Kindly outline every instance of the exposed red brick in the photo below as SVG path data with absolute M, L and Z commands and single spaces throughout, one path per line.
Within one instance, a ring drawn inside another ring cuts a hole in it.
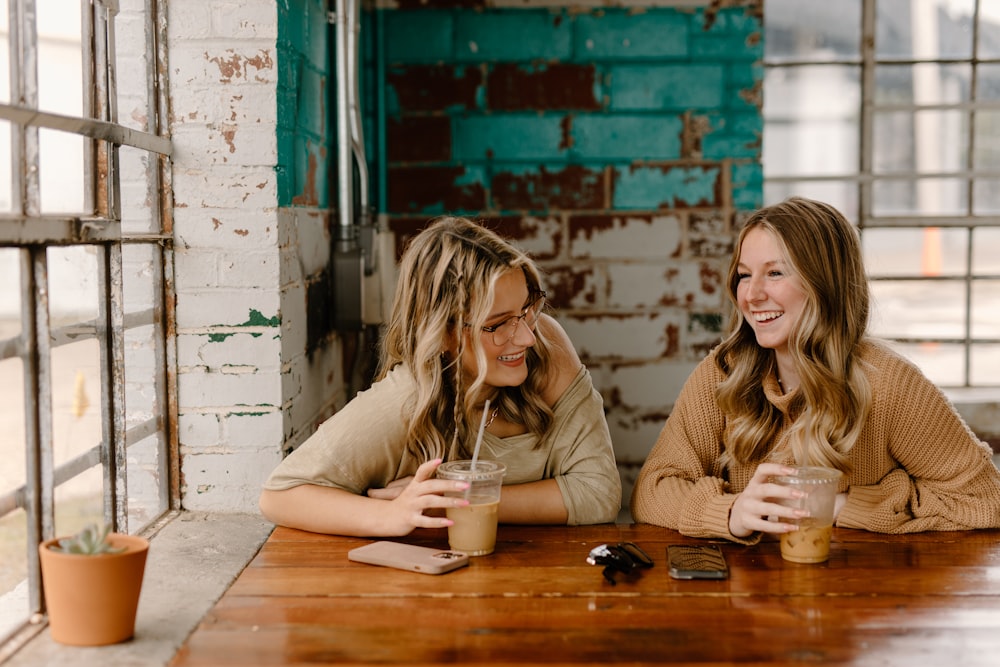
M 394 89 L 399 104 L 403 112 L 416 111 L 437 111 L 456 106 L 472 109 L 476 107 L 477 92 L 483 81 L 481 70 L 475 66 L 460 68 L 453 65 L 410 65 L 412 66 L 390 68 L 386 77 L 387 84 Z
M 596 73 L 595 66 L 591 64 L 577 64 L 555 63 L 535 66 L 501 63 L 493 66 L 487 77 L 487 106 L 493 110 L 599 110 L 601 105 L 594 92 Z
M 310 150 L 311 146 L 307 144 L 308 155 L 307 166 L 302 192 L 292 198 L 292 204 L 296 206 L 315 206 L 318 202 L 318 197 L 316 183 L 316 174 L 318 167 L 315 151 Z
M 574 144 L 572 134 L 573 118 L 570 114 L 560 120 L 560 142 L 558 148 L 560 150 L 568 150 L 572 148 Z
M 442 208 L 447 211 L 462 210 L 482 210 L 485 206 L 485 189 L 481 183 L 457 183 L 465 174 L 464 166 L 427 166 L 415 167 L 404 166 L 389 168 L 387 184 L 389 211 L 394 212 L 416 212 L 428 209 Z
M 560 171 L 549 171 L 543 166 L 536 172 L 516 174 L 503 171 L 496 173 L 492 180 L 492 192 L 494 207 L 503 210 L 595 209 L 602 208 L 604 193 L 604 169 L 593 170 L 579 165 L 571 165 Z
M 448 161 L 451 157 L 451 120 L 445 116 L 425 116 L 421 117 L 405 116 L 401 118 L 389 118 L 387 124 L 387 158 L 391 162 L 426 161 Z
M 547 301 L 551 303 L 554 308 L 567 307 L 570 303 L 578 302 L 582 299 L 585 303 L 593 305 L 597 302 L 596 286 L 591 277 L 594 271 L 592 264 L 583 269 L 575 269 L 571 267 L 546 267 L 546 277 Z
M 675 324 L 668 324 L 665 329 L 666 345 L 664 349 L 663 357 L 668 358 L 676 357 L 680 349 L 680 332 L 679 327 Z
M 700 286 L 701 291 L 705 294 L 714 294 L 722 289 L 725 281 L 721 270 L 708 263 L 701 263 L 699 273 L 701 281 Z

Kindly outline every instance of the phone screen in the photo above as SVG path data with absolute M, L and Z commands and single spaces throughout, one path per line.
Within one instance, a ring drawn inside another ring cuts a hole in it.
M 723 553 L 717 545 L 669 545 L 667 549 L 670 576 L 677 579 L 725 579 L 728 575 L 728 568 Z

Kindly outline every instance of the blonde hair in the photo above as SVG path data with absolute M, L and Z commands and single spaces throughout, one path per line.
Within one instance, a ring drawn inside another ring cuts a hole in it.
M 530 297 L 541 293 L 539 271 L 529 257 L 493 232 L 463 217 L 444 217 L 436 220 L 409 243 L 402 257 L 391 317 L 382 342 L 378 380 L 400 364 L 411 370 L 417 388 L 404 414 L 412 416 L 408 424 L 407 443 L 412 453 L 419 459 L 471 457 L 470 441 L 477 432 L 487 365 L 481 335 L 465 335 L 466 329 L 477 334 L 488 318 L 498 277 L 514 269 L 523 271 Z M 497 388 L 489 400 L 506 421 L 524 425 L 529 432 L 543 434 L 551 424 L 553 413 L 541 396 L 548 377 L 550 358 L 547 342 L 540 329 L 535 329 L 536 344 L 526 350 L 527 379 L 521 386 Z M 467 347 L 477 358 L 478 374 L 469 384 L 464 377 L 461 360 Z
M 744 223 L 728 270 L 728 289 L 731 302 L 736 303 L 741 248 L 748 231 L 762 227 L 774 235 L 792 272 L 799 278 L 806 297 L 803 313 L 789 335 L 788 348 L 800 381 L 799 392 L 789 409 L 794 422 L 789 431 L 789 443 L 796 462 L 801 465 L 825 465 L 849 472 L 848 451 L 853 447 L 868 415 L 872 400 L 870 384 L 854 351 L 867 337 L 870 303 L 870 292 L 857 232 L 841 213 L 828 204 L 794 196 L 778 204 L 758 210 Z M 717 389 L 717 401 L 727 417 L 727 456 L 745 464 L 765 461 L 771 454 L 784 419 L 778 408 L 768 401 L 762 389 L 763 378 L 775 371 L 774 351 L 758 345 L 753 330 L 737 306 L 732 313 L 729 334 L 717 350 L 716 361 L 727 377 Z

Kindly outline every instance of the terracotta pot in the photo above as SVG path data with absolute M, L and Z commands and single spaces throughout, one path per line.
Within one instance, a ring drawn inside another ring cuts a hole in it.
M 52 639 L 60 643 L 81 646 L 93 646 L 117 643 L 133 637 L 137 609 L 149 544 L 145 538 L 114 533 L 108 535 L 108 541 L 115 547 L 126 546 L 126 551 L 115 554 L 86 555 L 61 553 L 48 548 L 58 542 L 58 538 L 48 540 L 39 545 L 39 550 L 44 594 Z

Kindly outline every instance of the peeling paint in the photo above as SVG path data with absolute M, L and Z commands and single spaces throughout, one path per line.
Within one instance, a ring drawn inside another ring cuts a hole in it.
M 601 104 L 595 93 L 597 81 L 596 67 L 592 64 L 550 63 L 531 64 L 499 63 L 492 66 L 487 78 L 487 107 L 492 110 L 601 110 Z
M 280 326 L 280 317 L 276 315 L 270 318 L 265 317 L 262 313 L 254 309 L 250 309 L 248 320 L 240 326 L 256 326 L 275 327 Z
M 307 168 L 305 173 L 302 193 L 292 198 L 292 204 L 298 206 L 314 206 L 318 204 L 317 185 L 317 175 L 318 165 L 317 158 L 313 151 L 309 149 L 307 160 Z
M 232 83 L 233 79 L 245 78 L 251 66 L 259 71 L 273 68 L 274 64 L 270 53 L 266 51 L 259 51 L 257 56 L 247 57 L 230 50 L 226 50 L 227 56 L 210 56 L 207 52 L 203 54 L 207 61 L 216 64 L 221 74 L 220 83 Z M 258 76 L 254 78 L 259 82 L 267 82 L 267 78 Z
M 723 9 L 741 7 L 745 9 L 746 13 L 761 22 L 764 20 L 763 11 L 763 0 L 712 0 L 704 11 L 704 16 L 703 29 L 707 31 L 713 27 L 716 21 L 719 12 Z
M 235 153 L 236 149 L 234 141 L 238 126 L 230 124 L 223 124 L 221 132 L 225 142 L 228 145 L 230 153 Z
M 422 111 L 439 112 L 454 108 L 474 109 L 477 105 L 477 97 L 483 82 L 483 71 L 477 66 L 429 65 L 409 65 L 411 66 L 390 68 L 386 76 L 386 83 L 394 92 L 400 108 L 407 112 Z
M 557 171 L 549 171 L 544 165 L 536 170 L 518 172 L 508 171 L 499 171 L 493 175 L 491 194 L 494 206 L 497 210 L 596 209 L 603 208 L 604 190 L 604 169 L 596 171 L 576 164 Z
M 688 159 L 701 159 L 703 155 L 702 150 L 702 139 L 712 130 L 711 122 L 706 115 L 694 115 L 689 110 L 682 115 L 683 122 L 680 139 L 681 143 L 681 157 Z

